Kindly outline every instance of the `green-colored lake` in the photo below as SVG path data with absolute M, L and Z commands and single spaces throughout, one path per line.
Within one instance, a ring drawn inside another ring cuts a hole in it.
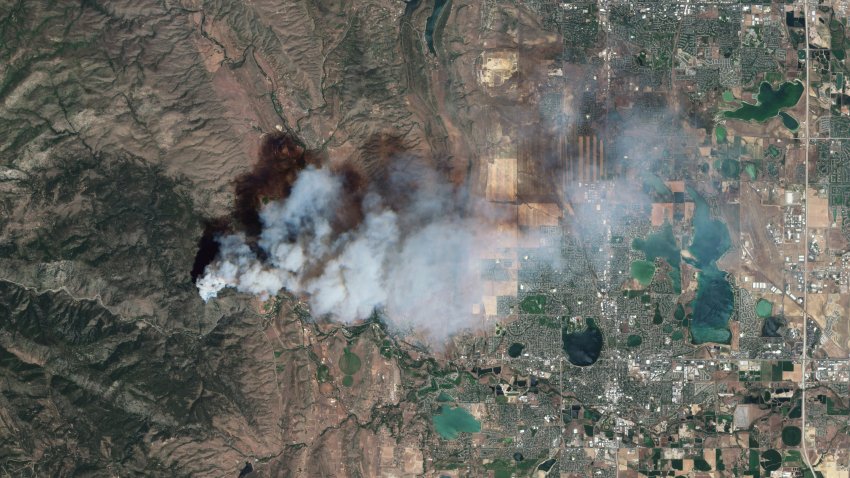
M 693 257 L 690 263 L 699 270 L 696 296 L 693 307 L 693 316 L 690 327 L 693 344 L 711 343 L 730 343 L 731 333 L 728 328 L 728 321 L 734 308 L 734 298 L 732 288 L 726 277 L 726 272 L 719 269 L 716 263 L 731 246 L 731 240 L 726 226 L 722 221 L 712 218 L 709 205 L 693 188 L 688 187 L 687 192 L 694 199 L 695 207 L 693 220 L 694 236 L 689 251 Z
M 711 216 L 710 207 L 706 200 L 691 187 L 687 187 L 687 192 L 694 200 L 695 206 L 693 219 L 694 237 L 691 245 L 688 250 L 696 260 L 696 267 L 705 268 L 720 259 L 731 246 L 731 241 L 728 230 L 722 221 Z
M 460 433 L 478 433 L 481 429 L 481 424 L 465 409 L 461 407 L 450 407 L 445 405 L 441 405 L 437 414 L 432 417 L 434 426 L 437 432 L 443 439 L 450 440 L 456 439 Z
M 804 86 L 801 81 L 796 80 L 792 82 L 785 82 L 780 85 L 778 90 L 773 90 L 772 86 L 767 82 L 762 82 L 760 86 L 756 104 L 743 102 L 740 108 L 732 111 L 723 112 L 723 116 L 730 119 L 737 119 L 741 120 L 763 122 L 778 115 L 780 109 L 793 107 L 798 102 L 804 91 Z
M 512 358 L 516 358 L 520 356 L 525 346 L 520 343 L 514 343 L 509 346 L 507 351 L 508 355 Z
M 643 260 L 634 260 L 630 266 L 630 272 L 632 277 L 638 280 L 639 283 L 644 286 L 648 286 L 651 282 L 656 269 L 654 263 Z
M 765 299 L 759 299 L 756 305 L 756 311 L 757 315 L 761 318 L 766 318 L 771 316 L 773 306 L 771 302 Z
M 591 365 L 597 361 L 601 353 L 603 345 L 603 336 L 601 331 L 592 318 L 587 318 L 586 321 L 587 326 L 584 330 L 576 332 L 570 332 L 566 327 L 562 329 L 562 340 L 563 348 L 568 357 L 569 362 L 577 366 L 586 366 Z
M 780 317 L 772 316 L 764 319 L 761 332 L 761 337 L 782 337 L 781 328 L 785 325 L 785 321 Z
M 794 117 L 789 114 L 785 112 L 780 112 L 779 115 L 781 119 L 784 126 L 793 132 L 797 131 L 800 125 L 798 121 Z
M 441 391 L 437 398 L 438 403 L 439 402 L 453 402 L 454 398 L 450 395 L 445 392 L 446 391 Z
M 632 243 L 633 249 L 638 250 L 644 253 L 647 262 L 654 263 L 656 258 L 662 258 L 671 268 L 669 275 L 676 293 L 681 293 L 681 275 L 680 271 L 681 255 L 680 249 L 673 234 L 672 226 L 666 222 L 659 231 L 649 234 L 644 239 L 638 238 L 634 239 Z M 640 282 L 640 278 L 636 277 Z

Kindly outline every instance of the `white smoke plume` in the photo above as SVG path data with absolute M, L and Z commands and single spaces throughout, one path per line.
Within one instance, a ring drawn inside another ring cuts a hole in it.
M 330 315 L 339 320 L 349 322 L 367 318 L 378 308 L 396 326 L 402 329 L 412 328 L 434 338 L 442 338 L 473 325 L 472 307 L 481 297 L 479 273 L 476 266 L 476 242 L 491 231 L 482 221 L 462 217 L 453 210 L 452 193 L 443 188 L 429 194 L 413 193 L 405 206 L 392 208 L 381 195 L 373 191 L 367 193 L 362 202 L 364 219 L 356 228 L 338 234 L 333 231 L 333 219 L 344 202 L 342 180 L 331 171 L 309 167 L 300 173 L 288 198 L 266 204 L 259 215 L 264 226 L 257 244 L 268 255 L 263 261 L 251 250 L 243 234 L 220 236 L 220 254 L 207 268 L 197 284 L 201 297 L 207 302 L 227 287 L 268 298 L 283 289 L 306 298 L 315 316 Z

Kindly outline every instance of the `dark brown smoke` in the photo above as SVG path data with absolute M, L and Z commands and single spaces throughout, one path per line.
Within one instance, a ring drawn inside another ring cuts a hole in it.
M 293 135 L 287 132 L 277 132 L 264 137 L 259 151 L 258 160 L 251 171 L 237 178 L 235 182 L 235 200 L 233 218 L 239 223 L 240 229 L 250 238 L 258 237 L 262 229 L 259 212 L 264 203 L 288 197 L 299 172 L 309 165 L 319 167 L 322 162 L 321 155 L 309 150 Z
M 319 166 L 322 158 L 316 152 L 310 151 L 293 135 L 287 132 L 276 132 L 263 136 L 259 151 L 258 159 L 251 171 L 240 176 L 235 181 L 235 195 L 233 211 L 228 215 L 206 221 L 203 233 L 198 243 L 198 248 L 191 272 L 193 282 L 203 275 L 205 268 L 214 261 L 219 252 L 218 237 L 238 230 L 246 234 L 249 243 L 259 253 L 259 248 L 254 247 L 262 228 L 259 212 L 265 202 L 287 198 L 299 173 L 309 165 Z
M 308 167 L 328 167 L 342 182 L 342 192 L 335 207 L 335 216 L 331 223 L 334 233 L 338 235 L 356 228 L 364 219 L 364 196 L 371 190 L 379 193 L 383 206 L 399 212 L 413 203 L 422 191 L 438 192 L 441 180 L 433 165 L 428 164 L 428 159 L 412 152 L 415 148 L 401 136 L 389 133 L 374 133 L 362 144 L 353 159 L 345 161 L 329 161 L 321 152 L 308 149 L 292 132 L 274 132 L 263 137 L 256 162 L 251 170 L 234 180 L 234 207 L 230 214 L 207 222 L 200 240 L 191 275 L 194 281 L 203 276 L 205 268 L 215 260 L 219 252 L 218 236 L 239 232 L 244 233 L 246 243 L 261 262 L 266 259 L 265 252 L 257 244 L 263 229 L 260 214 L 265 204 L 288 198 L 300 173 Z
M 248 243 L 261 259 L 264 253 L 255 245 L 262 231 L 260 212 L 266 203 L 287 198 L 300 172 L 309 166 L 319 168 L 326 162 L 324 156 L 316 151 L 307 149 L 299 139 L 289 132 L 274 132 L 263 137 L 259 150 L 257 161 L 251 171 L 240 176 L 234 182 L 234 210 L 228 215 L 205 222 L 204 231 L 198 243 L 198 249 L 191 272 L 193 282 L 202 276 L 205 269 L 216 257 L 219 251 L 219 245 L 216 238 L 224 234 L 238 231 L 245 234 Z M 355 227 L 363 220 L 362 205 L 363 194 L 369 184 L 368 173 L 361 167 L 347 162 L 333 167 L 333 171 L 342 179 L 343 193 L 333 228 L 338 234 Z
M 336 212 L 336 216 L 332 226 L 337 234 L 350 230 L 354 228 L 361 223 L 364 217 L 362 208 L 363 196 L 368 186 L 369 182 L 367 175 L 359 168 L 356 165 L 346 162 L 332 168 L 332 170 L 337 176 L 341 178 L 342 183 L 343 193 L 339 199 L 342 203 L 338 205 Z
M 216 239 L 221 235 L 232 232 L 228 218 L 218 218 L 208 221 L 204 223 L 204 231 L 198 242 L 198 250 L 194 260 L 192 269 L 190 274 L 193 282 L 196 282 L 204 273 L 205 267 L 214 260 L 218 254 L 220 249 L 220 245 Z
M 400 135 L 389 133 L 377 133 L 370 136 L 359 149 L 356 162 L 367 176 L 374 189 L 378 190 L 386 201 L 388 206 L 397 211 L 407 208 L 416 191 L 435 187 L 433 183 L 438 179 L 434 177 L 435 166 L 428 165 L 426 159 L 412 152 L 414 147 Z
M 370 178 L 381 186 L 384 186 L 389 177 L 388 177 L 391 165 L 399 159 L 405 156 L 410 147 L 401 136 L 388 133 L 377 133 L 370 136 L 359 149 L 358 161 Z

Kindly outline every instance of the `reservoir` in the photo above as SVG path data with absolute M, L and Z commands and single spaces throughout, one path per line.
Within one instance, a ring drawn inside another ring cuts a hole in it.
M 460 433 L 464 432 L 469 433 L 476 433 L 480 431 L 481 427 L 480 422 L 473 417 L 467 410 L 461 407 L 450 407 L 445 405 L 441 405 L 438 414 L 433 416 L 433 421 L 436 431 L 443 439 L 450 440 L 456 439 Z
M 696 296 L 693 307 L 693 317 L 690 327 L 693 344 L 700 344 L 709 342 L 718 343 L 730 343 L 731 333 L 728 328 L 728 321 L 734 308 L 734 297 L 731 285 L 726 277 L 726 273 L 718 268 L 716 263 L 731 246 L 731 240 L 726 226 L 722 221 L 712 218 L 709 205 L 693 188 L 687 187 L 688 194 L 694 199 L 695 207 L 693 220 L 694 238 L 689 250 L 694 259 L 688 262 L 699 270 Z
M 597 361 L 600 355 L 603 345 L 603 338 L 602 333 L 592 318 L 586 318 L 586 329 L 576 332 L 569 332 L 567 327 L 562 328 L 562 336 L 563 348 L 568 357 L 569 362 L 577 366 L 586 366 L 591 365 Z
M 769 82 L 762 82 L 760 86 L 756 104 L 743 102 L 741 107 L 736 110 L 723 112 L 723 116 L 730 119 L 763 122 L 778 115 L 781 109 L 793 107 L 799 100 L 803 93 L 804 85 L 798 79 L 793 82 L 786 82 L 781 84 L 778 90 L 774 90 Z M 789 125 L 783 117 L 783 123 L 790 129 Z M 790 115 L 790 119 L 797 123 Z
M 759 299 L 756 305 L 756 313 L 758 317 L 763 318 L 767 318 L 771 316 L 772 312 L 773 306 L 771 302 L 765 299 Z
M 651 282 L 655 272 L 655 266 L 652 262 L 641 260 L 634 260 L 630 266 L 630 272 L 633 278 L 637 279 L 642 286 L 648 286 Z
M 799 123 L 794 117 L 789 114 L 785 112 L 780 112 L 779 115 L 782 121 L 783 125 L 791 131 L 794 132 L 799 128 Z
M 434 55 L 436 55 L 433 36 L 442 12 L 449 2 L 449 0 L 435 0 L 435 5 L 432 13 L 426 21 L 425 34 L 426 43 L 430 52 Z
M 645 253 L 646 261 L 653 265 L 652 271 L 643 265 L 632 263 L 631 268 L 632 275 L 643 285 L 648 285 L 654 271 L 654 263 L 656 258 L 662 258 L 671 268 L 669 276 L 676 293 L 681 293 L 681 274 L 680 269 L 681 253 L 670 224 L 666 222 L 659 231 L 648 235 L 643 239 L 639 238 L 633 239 L 632 248 Z M 645 283 L 640 279 L 648 274 L 648 281 Z M 636 273 L 641 274 L 640 278 Z

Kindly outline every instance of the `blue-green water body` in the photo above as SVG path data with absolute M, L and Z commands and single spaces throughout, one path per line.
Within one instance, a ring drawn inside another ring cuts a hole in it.
M 460 433 L 464 432 L 469 433 L 476 433 L 480 431 L 482 425 L 467 410 L 461 407 L 452 407 L 441 405 L 438 414 L 434 415 L 432 419 L 437 432 L 443 439 L 450 440 L 456 439 Z
M 803 93 L 804 87 L 803 83 L 797 79 L 796 81 L 782 83 L 777 91 L 773 89 L 769 82 L 761 82 L 756 104 L 752 104 L 744 102 L 740 108 L 736 110 L 723 112 L 723 116 L 727 118 L 751 121 L 763 122 L 778 115 L 781 109 L 793 107 L 799 100 Z
M 756 306 L 756 313 L 758 317 L 763 318 L 769 318 L 772 314 L 772 310 L 773 306 L 771 302 L 767 300 L 762 298 L 757 301 Z
M 671 190 L 658 175 L 651 173 L 646 173 L 641 176 L 642 177 L 644 189 L 648 192 L 653 192 L 666 201 L 672 200 L 673 194 Z
M 448 3 L 448 0 L 435 0 L 435 4 L 434 9 L 426 21 L 425 34 L 426 42 L 430 52 L 434 55 L 436 55 L 433 36 L 442 12 Z
M 798 121 L 794 117 L 789 114 L 785 112 L 780 112 L 779 115 L 782 121 L 784 126 L 793 132 L 797 131 L 800 125 Z
M 659 231 L 647 235 L 645 239 L 637 238 L 633 240 L 632 245 L 633 249 L 638 250 L 644 253 L 647 261 L 653 264 L 656 258 L 662 258 L 671 268 L 669 275 L 676 293 L 681 293 L 681 274 L 680 270 L 681 256 L 681 252 L 670 224 L 666 222 Z
M 634 260 L 630 266 L 630 272 L 633 278 L 637 279 L 642 286 L 649 286 L 655 273 L 655 266 L 652 262 L 641 260 Z
M 709 205 L 693 188 L 688 187 L 687 192 L 694 199 L 695 205 L 693 221 L 694 238 L 689 250 L 694 259 L 688 261 L 699 270 L 696 296 L 693 307 L 693 318 L 690 325 L 691 338 L 694 344 L 711 343 L 730 343 L 731 333 L 728 327 L 728 322 L 734 308 L 734 298 L 731 285 L 726 277 L 726 273 L 718 268 L 716 263 L 731 246 L 731 241 L 727 227 L 721 220 L 712 218 Z

